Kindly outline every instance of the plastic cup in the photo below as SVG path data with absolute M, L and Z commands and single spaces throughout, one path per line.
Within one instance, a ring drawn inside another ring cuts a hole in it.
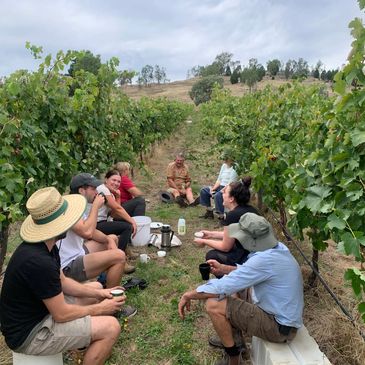
M 210 265 L 207 263 L 201 263 L 199 266 L 199 270 L 201 274 L 202 280 L 209 280 L 210 270 Z
M 124 290 L 120 289 L 113 289 L 115 290 L 111 290 L 111 292 L 109 293 L 111 293 L 113 297 L 117 297 L 125 295 L 124 294 Z
M 150 257 L 146 254 L 140 254 L 140 262 L 143 263 L 147 263 L 150 259 Z

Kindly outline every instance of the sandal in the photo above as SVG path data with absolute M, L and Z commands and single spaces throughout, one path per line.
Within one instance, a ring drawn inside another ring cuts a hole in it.
M 147 281 L 143 279 L 137 278 L 131 278 L 127 280 L 125 284 L 122 284 L 126 291 L 127 290 L 138 287 L 141 290 L 145 289 L 148 285 Z

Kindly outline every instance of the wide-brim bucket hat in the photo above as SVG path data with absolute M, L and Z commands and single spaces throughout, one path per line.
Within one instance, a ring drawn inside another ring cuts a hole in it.
M 174 197 L 170 192 L 166 191 L 161 191 L 158 193 L 160 200 L 164 203 L 169 203 L 167 204 L 174 202 L 175 198 Z
M 239 223 L 235 223 L 228 226 L 228 230 L 229 236 L 234 238 L 238 240 L 245 249 L 252 252 L 263 251 L 275 247 L 278 243 L 278 241 L 274 234 L 273 229 L 270 223 L 263 217 L 253 213 L 247 213 L 242 215 L 239 221 Z
M 58 236 L 65 232 L 78 222 L 86 208 L 87 201 L 81 194 L 74 194 L 62 196 L 55 187 L 47 187 L 38 190 L 30 196 L 26 204 L 29 214 L 22 224 L 20 231 L 20 235 L 23 240 L 31 243 L 44 241 Z

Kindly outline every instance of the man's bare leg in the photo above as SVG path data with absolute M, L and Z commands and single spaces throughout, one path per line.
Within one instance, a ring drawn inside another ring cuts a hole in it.
M 103 365 L 108 357 L 109 357 L 113 346 L 117 340 L 120 333 L 120 325 L 117 320 L 117 319 L 112 316 L 92 316 L 91 319 L 91 332 L 92 330 L 91 338 L 92 336 L 91 343 L 85 353 L 83 363 L 85 365 Z
M 193 203 L 194 201 L 193 193 L 191 188 L 189 187 L 187 187 L 185 192 L 186 194 L 186 199 L 188 200 L 189 204 Z
M 226 310 L 227 300 L 218 301 L 214 298 L 209 298 L 206 302 L 206 310 L 218 335 L 220 338 L 224 347 L 227 348 L 231 348 L 235 346 L 235 344 L 233 336 L 232 327 L 229 321 L 226 317 Z M 239 365 L 240 361 L 240 355 L 236 356 L 229 356 L 229 365 Z
M 225 347 L 231 347 L 235 345 L 233 337 L 232 327 L 230 323 L 226 317 L 226 299 L 221 301 L 217 301 L 216 299 L 211 298 L 206 301 L 206 310 L 211 320 L 214 327 L 222 342 Z
M 84 243 L 89 253 L 98 252 L 113 248 L 117 249 L 118 247 L 118 238 L 116 235 L 112 234 L 107 236 L 114 242 L 114 243 L 113 247 L 107 247 L 107 244 L 105 243 L 101 243 L 93 240 L 89 240 Z
M 85 255 L 83 259 L 87 278 L 93 278 L 97 276 L 102 272 L 107 271 L 107 280 L 106 284 L 108 288 L 120 285 L 120 283 L 124 269 L 126 261 L 125 253 L 117 248 L 112 250 L 108 250 L 92 253 Z
M 173 195 L 175 199 L 179 196 L 180 196 L 180 192 L 176 189 L 172 188 L 169 188 L 169 192 Z

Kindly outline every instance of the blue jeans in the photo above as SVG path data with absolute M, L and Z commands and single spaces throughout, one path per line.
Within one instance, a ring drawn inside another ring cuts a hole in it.
M 221 190 L 225 187 L 220 185 L 217 189 L 215 195 L 214 193 L 215 211 L 220 214 L 224 214 L 224 210 L 222 192 Z M 212 196 L 210 193 L 210 186 L 206 186 L 201 189 L 200 194 L 200 204 L 203 206 L 208 207 L 206 208 L 211 207 L 211 200 L 210 200 Z

